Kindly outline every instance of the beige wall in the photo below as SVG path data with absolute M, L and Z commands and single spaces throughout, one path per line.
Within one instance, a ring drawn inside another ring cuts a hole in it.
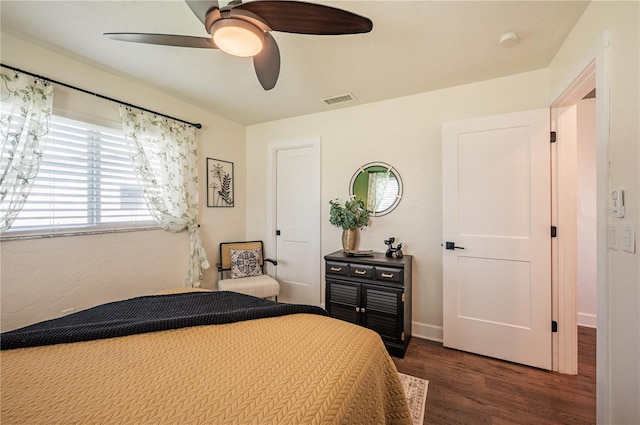
M 371 104 L 251 126 L 247 128 L 248 209 L 247 213 L 248 235 L 253 238 L 266 239 L 269 232 L 264 215 L 267 205 L 267 146 L 271 143 L 292 141 L 320 136 L 322 143 L 322 177 L 321 250 L 322 256 L 341 248 L 341 230 L 328 223 L 329 200 L 336 198 L 347 199 L 349 194 L 348 185 L 353 174 L 360 166 L 373 161 L 382 161 L 393 165 L 401 175 L 404 186 L 404 195 L 397 209 L 385 216 L 372 219 L 372 224 L 361 233 L 360 249 L 373 249 L 382 253 L 386 248 L 382 240 L 394 235 L 397 241 L 403 243 L 403 251 L 414 256 L 413 294 L 413 335 L 437 339 L 442 338 L 442 260 L 441 125 L 446 121 L 545 107 L 546 71 L 542 70 L 518 75 Z
M 608 192 L 613 188 L 625 190 L 627 214 L 623 219 L 607 216 L 607 222 L 621 226 L 634 225 L 637 239 L 640 220 L 640 178 L 639 171 L 640 123 L 640 6 L 640 2 L 593 1 L 549 66 L 549 87 L 551 93 L 566 80 L 606 30 L 610 35 L 610 46 L 602 49 L 610 58 L 609 79 L 606 83 L 610 89 L 608 146 L 604 147 L 610 160 L 608 188 L 599 197 L 604 196 L 608 201 Z M 605 424 L 640 424 L 640 291 L 640 258 L 638 253 L 608 250 L 603 264 L 598 263 L 598 267 L 608 268 L 608 274 L 598 284 L 598 422 Z M 611 207 L 607 201 L 605 209 Z
M 187 272 L 188 250 L 188 237 L 186 232 L 175 234 L 159 230 L 140 232 L 11 241 L 3 241 L 0 248 L 1 324 L 3 331 L 59 316 L 62 310 L 87 308 L 105 302 L 155 292 L 162 289 L 183 286 Z M 104 71 L 2 33 L 1 59 L 3 63 L 127 102 L 204 125 L 196 134 L 199 153 L 201 206 L 200 211 L 201 233 L 212 268 L 204 274 L 203 287 L 214 288 L 216 280 L 215 265 L 218 255 L 218 243 L 224 240 L 245 239 L 245 127 L 163 94 L 161 90 L 133 82 L 121 76 Z M 206 208 L 205 168 L 206 156 L 235 162 L 235 208 Z M 54 108 L 59 112 L 104 122 L 118 120 L 118 105 L 72 90 L 56 87 Z

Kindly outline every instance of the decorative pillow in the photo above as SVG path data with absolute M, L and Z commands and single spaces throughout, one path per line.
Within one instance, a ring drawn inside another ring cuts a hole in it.
M 230 249 L 231 265 L 231 278 L 234 279 L 252 276 L 258 276 L 262 274 L 261 261 L 261 253 L 259 248 L 254 249 L 240 250 Z

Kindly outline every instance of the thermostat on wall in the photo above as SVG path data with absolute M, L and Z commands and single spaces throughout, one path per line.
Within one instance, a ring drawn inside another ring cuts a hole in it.
M 614 190 L 611 195 L 611 207 L 612 205 L 611 213 L 613 217 L 621 218 L 625 216 L 624 199 L 624 190 Z

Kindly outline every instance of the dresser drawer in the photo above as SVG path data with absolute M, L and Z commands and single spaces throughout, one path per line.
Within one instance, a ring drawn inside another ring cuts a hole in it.
M 327 275 L 337 275 L 348 276 L 348 264 L 346 263 L 334 262 L 327 261 L 326 264 L 326 269 L 325 271 Z
M 369 265 L 353 264 L 349 264 L 348 273 L 349 276 L 352 277 L 366 279 L 373 279 L 374 273 L 374 267 Z
M 399 283 L 403 283 L 404 279 L 404 274 L 402 269 L 394 268 L 390 268 L 375 266 L 375 274 L 376 280 L 381 281 L 387 281 Z

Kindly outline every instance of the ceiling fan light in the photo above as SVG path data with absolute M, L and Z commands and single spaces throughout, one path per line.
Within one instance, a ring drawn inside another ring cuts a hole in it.
M 249 57 L 254 56 L 262 50 L 264 43 L 264 36 L 260 29 L 250 23 L 239 19 L 229 18 L 216 21 L 211 27 L 211 33 L 216 46 L 225 52 L 235 56 L 244 57 Z

